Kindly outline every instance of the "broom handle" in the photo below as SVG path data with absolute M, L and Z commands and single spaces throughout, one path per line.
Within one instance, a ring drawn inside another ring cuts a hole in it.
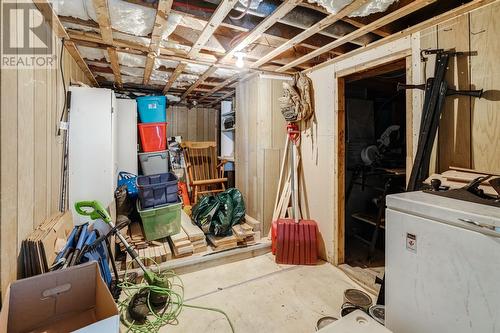
M 293 218 L 295 223 L 299 223 L 298 202 L 298 180 L 296 160 L 296 147 L 295 143 L 292 143 L 291 152 L 291 186 L 292 204 Z

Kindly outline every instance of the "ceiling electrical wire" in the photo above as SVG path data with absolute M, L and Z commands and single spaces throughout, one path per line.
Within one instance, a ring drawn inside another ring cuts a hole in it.
M 233 16 L 229 15 L 230 19 L 235 20 L 239 20 L 243 18 L 248 12 L 251 6 L 251 1 L 253 0 L 247 0 L 247 4 L 244 11 L 241 14 L 237 16 Z

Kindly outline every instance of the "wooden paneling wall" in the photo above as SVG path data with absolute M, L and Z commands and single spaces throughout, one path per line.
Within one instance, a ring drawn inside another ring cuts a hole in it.
M 207 108 L 197 107 L 189 109 L 184 106 L 170 106 L 167 111 L 167 119 L 168 121 L 167 136 L 182 136 L 183 140 L 188 141 L 217 141 L 218 110 L 213 108 Z
M 235 157 L 236 187 L 242 192 L 245 202 L 247 214 L 263 223 L 263 235 L 266 235 L 271 223 L 280 169 L 280 165 L 286 138 L 285 122 L 281 114 L 278 102 L 278 98 L 282 95 L 283 89 L 281 80 L 264 79 L 257 76 L 253 76 L 247 80 L 238 84 L 236 91 Z
M 485 90 L 484 98 L 479 99 L 463 96 L 447 97 L 441 119 L 433 163 L 430 172 L 436 171 L 440 172 L 448 170 L 450 166 L 470 168 L 486 172 L 500 173 L 500 118 L 498 102 L 500 98 L 500 73 L 498 57 L 500 50 L 500 43 L 497 38 L 500 33 L 500 26 L 498 22 L 500 10 L 499 2 L 458 17 L 421 32 L 421 49 L 432 48 L 454 49 L 458 51 L 477 51 L 477 56 L 450 58 L 446 79 L 452 88 L 464 90 L 481 88 Z M 423 67 L 426 77 L 433 76 L 434 60 L 432 56 Z
M 63 108 L 64 97 L 61 73 L 58 69 L 2 69 L 0 79 L 1 83 L 1 169 L 0 190 L 1 196 L 0 209 L 0 279 L 2 294 L 9 283 L 17 278 L 18 255 L 21 242 L 42 220 L 58 210 L 60 175 L 62 148 L 62 138 L 55 135 L 59 118 Z M 63 67 L 66 87 L 71 82 L 79 81 L 90 85 L 90 83 L 71 56 L 65 51 L 63 55 Z M 62 43 L 53 36 L 53 41 L 57 46 L 57 58 Z M 18 22 L 14 22 L 12 28 L 17 29 Z M 45 33 L 50 33 L 48 26 Z

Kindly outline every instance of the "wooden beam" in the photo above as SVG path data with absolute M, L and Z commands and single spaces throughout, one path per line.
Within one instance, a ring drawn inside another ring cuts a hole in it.
M 179 63 L 174 72 L 170 75 L 169 80 L 165 86 L 163 90 L 163 94 L 167 94 L 167 93 L 179 76 L 183 71 L 187 65 L 188 64 L 184 62 L 180 62 L 182 63 Z
M 149 48 L 149 52 L 146 63 L 143 80 L 144 85 L 148 85 L 150 78 L 155 62 L 156 56 L 161 53 L 160 46 L 163 34 L 167 28 L 167 24 L 168 16 L 171 10 L 173 0 L 159 0 L 157 7 L 157 11 L 156 15 L 150 43 Z
M 182 94 L 180 103 L 181 102 L 186 98 L 189 94 L 192 91 L 205 80 L 212 74 L 217 70 L 217 66 L 214 65 L 210 67 L 198 78 L 198 80 L 192 85 Z
M 58 38 L 63 38 L 68 39 L 69 37 L 64 27 L 61 23 L 57 15 L 53 9 L 49 1 L 47 0 L 33 0 L 33 2 L 38 9 L 41 13 L 45 20 L 49 25 Z
M 196 58 L 200 50 L 205 44 L 209 39 L 213 33 L 219 26 L 237 2 L 237 0 L 222 0 L 216 10 L 213 14 L 205 27 L 195 43 L 188 54 L 188 58 Z
M 474 10 L 495 2 L 500 0 L 473 0 L 468 3 L 444 13 L 426 20 L 389 36 L 369 44 L 367 46 L 359 48 L 330 60 L 326 61 L 311 68 L 303 71 L 305 73 L 313 71 L 359 54 L 410 35 L 441 23 Z
M 207 107 L 213 106 L 213 105 L 217 104 L 217 103 L 222 101 L 235 94 L 235 90 L 231 91 L 218 98 L 212 102 L 211 103 L 204 105 Z
M 348 17 L 345 17 L 341 20 L 347 23 L 352 25 L 357 28 L 361 28 L 366 25 L 367 24 L 365 24 L 354 19 L 352 19 Z M 383 29 L 379 28 L 372 31 L 372 33 L 373 33 L 381 37 L 386 37 L 390 35 L 391 35 L 391 33 Z
M 120 67 L 118 57 L 116 49 L 111 47 L 108 47 L 107 49 L 110 60 L 111 65 L 117 86 L 122 89 L 123 85 L 121 75 Z
M 115 46 L 119 52 L 133 53 L 147 56 L 149 49 L 143 45 L 133 42 L 115 39 L 113 44 L 109 44 L 103 41 L 99 35 L 91 32 L 82 32 L 69 29 L 68 30 L 69 37 L 76 43 L 83 44 L 86 42 L 109 46 Z M 212 57 L 208 58 L 208 57 L 200 59 L 192 59 L 186 58 L 185 54 L 179 53 L 179 50 L 174 51 L 169 48 L 160 48 L 160 55 L 156 58 L 160 58 L 177 61 L 184 61 L 188 63 L 199 64 L 210 66 L 214 64 L 216 58 Z M 221 67 L 236 70 L 240 69 L 236 67 L 228 64 L 219 64 L 218 67 Z M 208 54 L 200 53 L 199 55 L 209 56 Z
M 80 68 L 92 83 L 94 86 L 98 87 L 99 85 L 97 81 L 85 62 L 81 56 L 75 44 L 71 41 L 65 41 L 64 44 L 65 47 L 68 52 L 73 58 Z
M 313 58 L 351 41 L 374 30 L 390 23 L 398 19 L 416 11 L 436 1 L 437 0 L 415 0 L 409 4 L 390 13 L 362 27 L 343 37 L 338 39 L 291 62 L 284 66 L 280 67 L 277 71 L 282 72 L 297 65 L 305 62 Z
M 355 0 L 350 4 L 341 9 L 337 14 L 332 14 L 326 17 L 302 32 L 293 38 L 289 40 L 277 48 L 270 52 L 259 60 L 253 63 L 251 67 L 256 68 L 269 61 L 288 49 L 296 45 L 302 41 L 310 37 L 321 30 L 331 25 L 340 19 L 348 15 L 362 6 L 368 2 L 368 0 Z
M 267 30 L 279 20 L 284 17 L 287 13 L 297 6 L 302 0 L 286 0 L 281 3 L 279 7 L 274 10 L 271 15 L 268 16 L 262 21 L 243 38 L 237 45 L 227 52 L 225 56 L 220 59 L 219 62 L 224 62 L 228 60 L 233 57 L 234 53 L 242 50 L 257 39 L 262 36 L 265 31 Z
M 93 2 L 94 8 L 97 15 L 97 20 L 99 25 L 101 37 L 106 43 L 113 44 L 113 37 L 110 18 L 108 5 L 107 0 L 92 0 Z
M 301 7 L 313 9 L 327 15 L 328 15 L 332 14 L 326 10 L 327 9 L 323 7 L 314 3 L 302 2 L 300 5 Z M 357 28 L 360 28 L 366 24 L 358 21 L 354 19 L 347 17 L 345 17 L 340 20 L 342 21 L 352 25 Z M 379 28 L 372 31 L 372 33 L 373 33 L 381 37 L 386 37 L 390 35 L 391 33 L 383 28 Z
M 99 85 L 97 81 L 85 62 L 82 57 L 75 45 L 72 41 L 64 41 L 65 40 L 70 39 L 64 27 L 60 21 L 58 17 L 50 3 L 46 0 L 33 0 L 33 2 L 58 38 L 62 38 L 65 44 L 63 45 L 72 57 L 83 72 L 94 86 L 98 87 Z
M 214 87 L 208 92 L 198 100 L 199 102 L 204 100 L 208 98 L 216 92 L 224 88 L 240 78 L 243 73 L 237 73 Z

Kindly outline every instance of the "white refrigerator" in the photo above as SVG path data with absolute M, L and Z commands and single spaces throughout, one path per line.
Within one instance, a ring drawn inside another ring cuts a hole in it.
M 421 192 L 412 192 L 387 196 L 386 217 L 386 278 L 385 282 L 386 320 L 386 327 L 396 333 L 468 332 L 473 333 L 500 332 L 500 233 L 495 232 L 495 227 L 500 227 L 500 209 L 495 207 L 466 202 Z

